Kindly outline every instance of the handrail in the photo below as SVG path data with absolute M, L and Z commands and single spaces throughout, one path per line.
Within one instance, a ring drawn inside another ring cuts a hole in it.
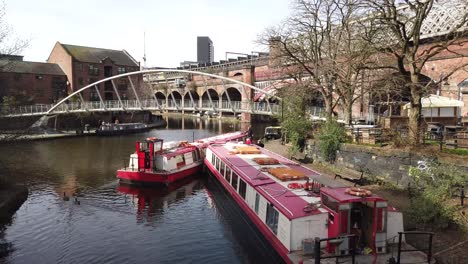
M 60 105 L 52 111 L 49 110 L 55 105 L 51 104 L 46 104 L 3 108 L 1 113 L 4 117 L 33 116 L 74 113 L 93 112 L 120 111 L 142 111 L 147 110 L 152 111 L 169 110 L 173 111 L 192 110 L 199 107 L 197 103 L 182 104 L 183 100 L 179 99 L 174 101 L 170 100 L 166 103 L 165 100 L 157 99 L 144 99 L 142 100 L 122 100 L 98 101 L 72 102 Z M 207 110 L 213 110 L 219 112 L 225 112 L 240 113 L 245 112 L 264 115 L 271 115 L 280 114 L 281 108 L 279 104 L 270 104 L 271 109 L 269 109 L 267 104 L 263 102 L 254 102 L 232 101 L 230 106 L 224 101 L 219 102 L 214 100 L 211 103 L 206 100 L 202 100 L 200 109 Z

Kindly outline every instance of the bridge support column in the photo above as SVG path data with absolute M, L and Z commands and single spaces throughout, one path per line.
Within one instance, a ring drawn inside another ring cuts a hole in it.
M 255 77 L 254 73 L 255 69 L 255 66 L 251 65 L 246 65 L 242 67 L 243 75 L 243 82 L 248 83 L 246 84 L 254 85 L 255 81 Z M 249 103 L 253 101 L 254 94 L 254 91 L 250 88 L 244 86 L 244 89 L 242 90 L 241 97 L 242 104 L 246 106 L 248 105 L 248 106 L 250 110 L 251 104 Z M 241 122 L 251 122 L 252 117 L 252 113 L 242 113 L 241 116 Z

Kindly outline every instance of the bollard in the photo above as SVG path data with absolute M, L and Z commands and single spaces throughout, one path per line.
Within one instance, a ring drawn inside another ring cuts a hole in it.
M 401 249 L 402 237 L 402 232 L 398 232 L 399 237 L 398 244 L 397 259 L 397 264 L 400 264 Z
M 315 264 L 320 264 L 320 238 L 318 237 L 315 238 L 314 249 L 314 256 Z
M 428 264 L 432 263 L 431 262 L 432 254 L 432 246 L 433 234 L 430 234 L 429 237 L 429 247 L 427 256 L 428 260 L 427 258 Z
M 461 198 L 461 205 L 463 208 L 464 204 L 464 200 L 465 196 L 464 190 L 464 186 L 461 186 L 460 196 Z

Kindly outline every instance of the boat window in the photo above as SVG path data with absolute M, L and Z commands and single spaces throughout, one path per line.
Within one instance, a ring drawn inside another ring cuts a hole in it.
M 266 222 L 275 235 L 277 234 L 278 224 L 279 215 L 278 211 L 274 208 L 272 204 L 268 203 L 267 207 Z
M 246 183 L 241 179 L 239 179 L 239 193 L 241 197 L 245 200 L 246 196 Z M 233 174 L 234 176 L 234 173 Z
M 225 177 L 226 181 L 229 183 L 230 183 L 231 177 L 231 173 L 227 173 L 226 172 Z M 230 170 L 228 171 L 230 172 Z
M 162 143 L 162 141 L 158 141 L 153 143 L 154 145 L 154 152 L 158 152 L 158 151 L 162 150 L 163 141 Z
M 234 173 L 232 173 L 232 182 L 231 184 L 236 191 L 237 191 L 238 181 L 238 175 Z
M 217 171 L 220 171 L 220 162 L 219 158 L 216 158 L 216 160 L 215 164 L 216 162 L 215 166 Z
M 220 174 L 224 176 L 225 174 L 225 165 L 223 161 L 222 163 L 221 159 L 219 163 L 220 163 L 220 169 L 219 172 L 222 173 Z
M 258 214 L 259 208 L 260 195 L 257 193 L 256 192 L 255 203 L 255 208 L 254 208 L 256 213 Z
M 147 151 L 148 149 L 148 143 L 144 142 L 140 142 L 140 151 Z
M 339 205 L 338 201 L 326 195 L 322 195 L 322 204 L 329 208 L 331 210 L 338 212 L 338 207 Z
M 231 175 L 231 169 L 227 166 L 226 165 L 226 170 L 225 174 L 227 175 Z
M 216 156 L 212 154 L 212 160 L 211 162 L 214 166 L 216 161 Z

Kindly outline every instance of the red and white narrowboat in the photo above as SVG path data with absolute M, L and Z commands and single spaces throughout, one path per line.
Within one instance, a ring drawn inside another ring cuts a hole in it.
M 246 135 L 241 132 L 234 132 L 198 140 L 189 144 L 187 141 L 174 141 L 164 143 L 163 139 L 152 137 L 145 140 L 136 142 L 136 149 L 135 153 L 131 154 L 128 167 L 117 170 L 117 177 L 122 183 L 137 184 L 161 184 L 168 185 L 173 182 L 180 180 L 201 171 L 206 148 L 211 144 L 216 142 L 221 143 L 234 140 L 242 140 Z
M 387 200 L 363 189 L 346 188 L 339 183 L 310 169 L 267 150 L 259 147 L 230 142 L 223 144 L 212 144 L 206 149 L 205 165 L 227 191 L 260 231 L 287 263 L 310 262 L 313 258 L 314 238 L 341 238 L 320 243 L 322 254 L 343 256 L 350 254 L 349 250 L 353 245 L 373 255 L 371 258 L 389 259 L 387 254 L 384 258 L 389 241 L 403 231 L 402 213 L 388 206 Z M 358 263 L 371 263 L 368 258 Z

